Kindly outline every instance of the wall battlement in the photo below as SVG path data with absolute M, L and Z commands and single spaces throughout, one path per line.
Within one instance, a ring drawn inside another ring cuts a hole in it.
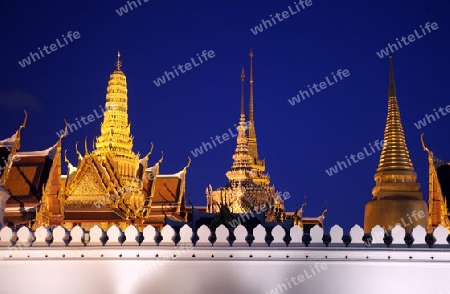
M 432 234 L 427 234 L 425 228 L 418 226 L 413 229 L 411 234 L 405 233 L 405 229 L 399 226 L 394 227 L 390 233 L 386 233 L 380 226 L 373 227 L 370 234 L 365 234 L 361 226 L 355 225 L 346 235 L 340 226 L 336 225 L 331 228 L 328 234 L 324 234 L 324 230 L 317 225 L 311 229 L 309 234 L 304 232 L 300 227 L 295 226 L 290 229 L 286 229 L 278 225 L 272 228 L 264 227 L 259 224 L 250 234 L 244 226 L 240 225 L 231 232 L 222 224 L 214 232 L 204 225 L 194 231 L 187 225 L 180 227 L 172 227 L 168 224 L 160 231 L 151 226 L 147 226 L 141 233 L 132 225 L 122 232 L 118 227 L 114 226 L 105 231 L 97 226 L 88 231 L 76 226 L 70 231 L 60 226 L 52 229 L 44 227 L 40 227 L 34 231 L 26 227 L 22 227 L 16 232 L 7 227 L 0 230 L 0 248 L 9 247 L 44 247 L 79 246 L 83 247 L 100 246 L 175 246 L 186 245 L 200 247 L 308 247 L 358 247 L 370 249 L 370 247 L 431 248 L 438 246 L 450 250 L 450 237 L 446 228 L 440 226 L 435 229 Z

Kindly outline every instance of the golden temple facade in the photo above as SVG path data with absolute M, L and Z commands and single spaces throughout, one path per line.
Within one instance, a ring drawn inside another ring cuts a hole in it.
M 162 162 L 162 158 L 153 166 L 148 166 L 150 152 L 142 158 L 133 152 L 133 141 L 128 120 L 128 93 L 126 77 L 121 68 L 122 64 L 119 53 L 115 69 L 110 76 L 107 88 L 105 110 L 100 135 L 96 139 L 95 148 L 90 152 L 85 141 L 84 156 L 76 149 L 78 160 L 76 167 L 64 156 L 67 167 L 67 175 L 61 175 L 61 143 L 67 132 L 67 122 L 65 132 L 54 146 L 44 151 L 17 152 L 20 139 L 20 128 L 14 138 L 10 138 L 8 142 L 14 141 L 14 147 L 7 148 L 5 141 L 0 141 L 0 152 L 17 160 L 9 162 L 2 176 L 6 193 L 6 200 L 5 220 L 8 225 L 51 226 L 61 225 L 69 229 L 76 225 L 88 230 L 96 225 L 105 230 L 114 225 L 124 229 L 131 224 L 140 229 L 150 224 L 157 228 L 161 228 L 168 218 L 178 221 L 185 221 L 187 216 L 185 208 L 185 184 L 188 165 L 179 172 L 171 175 L 160 174 L 159 169 Z

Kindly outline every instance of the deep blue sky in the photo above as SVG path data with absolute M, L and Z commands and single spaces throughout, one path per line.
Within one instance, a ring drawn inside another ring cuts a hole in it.
M 129 92 L 129 115 L 134 141 L 134 151 L 145 155 L 152 141 L 156 145 L 150 162 L 155 163 L 164 149 L 165 157 L 161 173 L 176 173 L 185 166 L 191 151 L 213 136 L 222 135 L 239 120 L 240 69 L 244 64 L 248 78 L 249 48 L 254 51 L 255 108 L 257 138 L 261 157 L 266 159 L 267 169 L 276 188 L 291 192 L 291 198 L 285 203 L 290 211 L 303 201 L 303 192 L 308 196 L 307 215 L 319 215 L 327 200 L 329 209 L 326 220 L 327 230 L 337 222 L 347 230 L 356 223 L 363 225 L 364 205 L 372 196 L 373 178 L 379 159 L 379 152 L 330 177 L 325 170 L 382 138 L 387 111 L 388 59 L 378 57 L 376 53 L 397 39 L 411 34 L 427 22 L 437 22 L 440 28 L 393 53 L 398 99 L 410 154 L 426 200 L 428 200 L 428 161 L 420 142 L 420 132 L 424 131 L 427 144 L 441 158 L 450 160 L 449 140 L 450 114 L 419 130 L 413 124 L 436 108 L 448 106 L 448 72 L 450 61 L 449 5 L 446 0 L 372 1 L 316 1 L 309 7 L 257 35 L 249 30 L 271 15 L 294 7 L 294 1 L 238 0 L 222 1 L 149 1 L 120 17 L 115 11 L 127 1 L 34 1 L 2 0 L 0 4 L 1 70 L 0 77 L 1 137 L 9 137 L 23 121 L 23 108 L 28 110 L 29 118 L 22 140 L 22 151 L 46 149 L 57 141 L 56 132 L 64 127 L 64 118 L 71 122 L 88 115 L 105 103 L 106 84 L 114 67 L 117 51 L 121 51 Z M 187 192 L 195 205 L 205 205 L 205 189 L 210 182 L 215 189 L 226 183 L 225 173 L 231 166 L 236 143 L 233 139 L 192 160 L 187 179 Z M 286 101 L 313 83 L 319 83 L 339 69 L 349 69 L 350 76 L 294 106 Z M 159 87 L 152 82 L 175 65 L 184 64 L 204 50 L 214 50 L 215 57 Z M 69 31 L 78 31 L 82 37 L 24 68 L 17 63 L 39 47 L 48 46 Z M 100 132 L 100 119 L 68 135 L 62 144 L 72 162 L 76 163 L 75 142 L 88 137 L 88 143 Z

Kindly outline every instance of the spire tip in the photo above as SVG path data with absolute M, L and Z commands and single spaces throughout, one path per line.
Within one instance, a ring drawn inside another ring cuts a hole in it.
M 390 64 L 390 71 L 389 84 L 389 88 L 388 97 L 391 98 L 396 98 L 395 80 L 394 75 L 393 66 L 393 62 L 392 55 L 389 56 Z
M 120 59 L 121 53 L 120 55 L 120 51 L 118 51 L 117 56 L 117 60 L 115 66 L 116 64 L 117 70 L 120 70 L 122 65 L 122 63 Z

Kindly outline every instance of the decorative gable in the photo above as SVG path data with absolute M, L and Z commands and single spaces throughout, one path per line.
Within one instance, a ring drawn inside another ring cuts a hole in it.
M 71 184 L 66 194 L 70 197 L 75 196 L 84 196 L 87 198 L 91 198 L 93 195 L 95 199 L 99 196 L 103 197 L 108 193 L 107 189 L 104 184 L 98 171 L 94 165 L 90 162 L 86 168 L 77 172 L 79 173 L 76 178 Z

